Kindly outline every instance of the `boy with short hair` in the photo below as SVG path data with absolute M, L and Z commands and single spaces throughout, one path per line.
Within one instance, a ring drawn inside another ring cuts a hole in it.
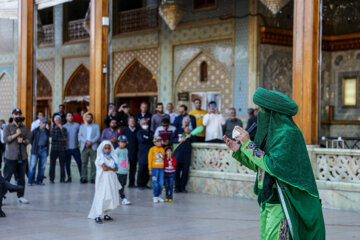
M 120 135 L 118 138 L 118 144 L 119 144 L 115 151 L 116 154 L 119 161 L 119 165 L 117 173 L 117 177 L 122 187 L 119 191 L 120 196 L 122 200 L 121 203 L 123 205 L 129 205 L 132 203 L 125 198 L 124 190 L 127 182 L 128 164 L 129 166 L 128 159 L 128 151 L 126 147 L 127 143 L 127 139 L 125 135 Z
M 153 202 L 155 203 L 164 202 L 164 201 L 160 196 L 162 192 L 162 188 L 164 183 L 164 161 L 165 151 L 163 147 L 162 146 L 162 139 L 159 137 L 154 137 L 153 142 L 155 146 L 154 146 L 149 150 L 148 157 L 148 161 L 149 175 L 152 176 L 153 188 L 153 195 L 154 193 Z

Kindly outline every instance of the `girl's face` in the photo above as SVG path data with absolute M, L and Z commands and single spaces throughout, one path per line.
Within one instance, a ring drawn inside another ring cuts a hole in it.
M 171 157 L 172 155 L 172 150 L 170 149 L 169 148 L 166 152 L 167 157 Z
M 161 147 L 162 145 L 162 141 L 156 141 L 158 142 L 154 142 L 154 145 L 158 147 Z
M 126 147 L 127 143 L 125 142 L 120 142 L 119 145 L 121 149 L 122 147 L 122 149 Z
M 104 147 L 104 153 L 106 154 L 110 154 L 111 150 L 111 146 L 108 144 L 107 143 Z

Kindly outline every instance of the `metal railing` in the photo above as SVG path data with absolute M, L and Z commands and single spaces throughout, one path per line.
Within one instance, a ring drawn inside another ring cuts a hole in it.
M 116 16 L 115 30 L 115 34 L 118 34 L 127 32 L 131 32 L 148 29 L 158 28 L 159 24 L 159 15 L 157 7 L 146 7 L 148 8 L 143 8 L 126 11 L 118 12 Z
M 89 34 L 85 28 L 85 21 L 84 19 L 81 19 L 77 20 L 69 21 L 67 25 L 67 32 L 66 41 L 70 42 L 73 41 L 84 40 L 89 39 Z

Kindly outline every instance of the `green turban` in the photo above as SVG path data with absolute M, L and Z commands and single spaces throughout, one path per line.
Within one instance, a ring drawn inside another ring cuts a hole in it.
M 271 91 L 263 88 L 258 88 L 255 93 L 253 97 L 253 100 L 255 104 L 263 108 L 267 109 L 290 116 L 295 116 L 298 110 L 298 106 L 297 105 L 294 101 L 284 94 L 280 92 L 275 91 Z

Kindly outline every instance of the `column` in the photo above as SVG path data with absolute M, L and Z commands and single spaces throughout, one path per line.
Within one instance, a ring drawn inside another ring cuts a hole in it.
M 30 127 L 33 116 L 33 28 L 34 0 L 19 0 L 18 3 L 19 4 L 18 9 L 18 70 L 17 93 L 17 107 L 22 109 L 23 115 L 26 119 L 25 124 Z
M 108 0 L 91 0 L 90 40 L 90 112 L 94 114 L 94 122 L 99 124 L 102 127 L 104 127 L 104 119 L 106 118 L 107 102 L 107 74 L 103 72 L 103 67 L 107 68 L 108 60 L 108 26 L 103 26 L 102 21 L 103 17 L 108 17 Z
M 249 16 L 248 27 L 248 36 L 249 34 L 248 41 L 248 107 L 255 107 L 253 100 L 253 96 L 256 90 L 259 86 L 259 77 L 258 64 L 259 40 L 259 23 L 258 16 Z M 249 13 L 254 14 L 258 14 L 258 1 L 249 1 Z
M 305 139 L 306 144 L 316 144 L 318 141 L 318 71 L 319 49 L 319 16 L 320 0 L 295 0 L 294 5 L 294 22 L 293 53 L 293 91 L 292 93 L 294 101 L 299 105 L 299 111 L 294 120 L 302 131 Z

